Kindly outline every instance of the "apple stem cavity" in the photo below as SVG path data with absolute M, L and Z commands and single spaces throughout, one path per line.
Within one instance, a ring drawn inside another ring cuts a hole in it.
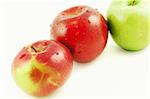
M 30 46 L 30 47 L 33 52 L 36 53 L 40 53 L 46 50 L 47 46 L 44 46 L 40 45 L 42 46 L 37 46 L 37 47 L 33 45 Z
M 139 0 L 129 0 L 128 5 L 130 6 L 134 6 L 138 4 L 139 2 Z

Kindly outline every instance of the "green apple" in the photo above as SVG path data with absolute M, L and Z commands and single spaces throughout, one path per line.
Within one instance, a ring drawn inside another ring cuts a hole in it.
M 149 43 L 150 34 L 149 28 L 150 30 L 150 11 L 147 10 L 150 9 L 150 1 L 148 0 L 113 0 L 108 10 L 107 15 L 108 24 L 110 32 L 115 42 L 122 48 L 128 50 L 135 51 L 140 50 L 146 47 L 150 42 Z

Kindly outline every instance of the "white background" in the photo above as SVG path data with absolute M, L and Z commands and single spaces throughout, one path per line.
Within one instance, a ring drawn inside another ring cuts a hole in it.
M 90 63 L 82 64 L 74 62 L 74 66 L 73 71 L 71 76 L 64 86 L 59 89 L 53 94 L 49 96 L 43 98 L 56 99 L 69 99 L 74 98 L 79 99 L 87 98 L 112 99 L 150 99 L 150 64 L 147 62 L 150 61 L 149 56 L 150 48 L 147 48 L 141 51 L 137 52 L 131 52 L 125 51 L 118 47 L 113 41 L 110 35 L 109 36 L 108 42 L 105 49 L 101 55 L 95 60 Z M 11 76 L 11 64 L 13 59 L 20 49 L 24 46 L 28 44 L 39 40 L 50 39 L 50 25 L 57 14 L 63 10 L 70 7 L 77 5 L 87 5 L 97 9 L 106 17 L 106 13 L 111 0 L 40 0 L 42 1 L 36 0 L 7 0 L 4 2 L 0 2 L 0 98 L 6 99 L 33 99 L 38 98 L 29 95 L 25 93 L 17 87 Z

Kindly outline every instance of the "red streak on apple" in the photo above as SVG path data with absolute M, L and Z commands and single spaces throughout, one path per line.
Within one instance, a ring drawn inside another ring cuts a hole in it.
M 42 76 L 42 72 L 36 68 L 33 68 L 32 71 L 31 75 L 30 75 L 33 81 L 35 82 L 39 82 L 41 80 Z
M 51 28 L 52 35 L 54 38 L 56 40 L 62 43 L 67 46 L 70 50 L 75 60 L 79 62 L 88 62 L 94 59 L 100 54 L 101 54 L 106 45 L 108 36 L 108 31 L 107 24 L 104 18 L 98 11 L 87 6 L 77 6 L 65 10 L 58 14 L 58 15 L 55 19 L 52 25 L 52 30 Z

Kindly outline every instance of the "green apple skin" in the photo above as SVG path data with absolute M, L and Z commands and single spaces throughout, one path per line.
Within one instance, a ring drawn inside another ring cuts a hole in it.
M 149 29 L 150 27 L 150 14 L 148 10 L 149 8 L 150 10 L 150 1 L 148 0 L 113 0 L 108 10 L 107 15 L 108 24 L 110 32 L 115 42 L 122 48 L 126 50 L 133 51 L 137 51 L 145 48 L 150 42 L 149 43 L 150 33 Z

